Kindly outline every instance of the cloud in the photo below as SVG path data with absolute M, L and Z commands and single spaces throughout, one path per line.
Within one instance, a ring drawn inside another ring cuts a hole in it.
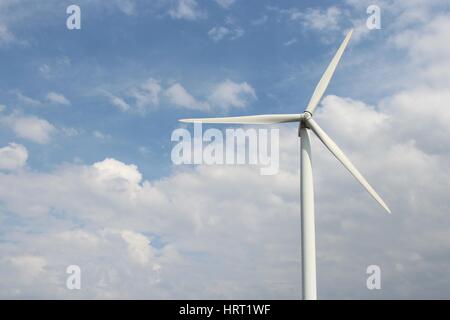
M 196 0 L 177 0 L 169 11 L 169 15 L 174 19 L 178 19 L 195 20 L 205 17 L 205 13 L 198 8 L 198 4 Z
M 52 135 L 56 132 L 56 128 L 50 123 L 47 120 L 39 118 L 35 116 L 25 115 L 15 113 L 1 118 L 0 122 L 7 126 L 11 128 L 17 136 L 40 144 L 45 144 L 49 143 Z
M 15 41 L 15 37 L 9 31 L 5 25 L 0 25 L 0 46 L 3 46 L 11 43 Z
M 15 170 L 23 168 L 26 164 L 28 157 L 28 153 L 26 148 L 22 145 L 14 143 L 10 143 L 9 145 L 4 147 L 0 148 L 0 170 Z
M 104 90 L 101 91 L 104 96 L 108 97 L 111 104 L 116 107 L 121 111 L 127 111 L 131 109 L 131 107 L 126 101 L 121 98 L 110 93 Z
M 138 185 L 142 179 L 142 176 L 135 165 L 126 165 L 121 162 L 111 158 L 107 158 L 101 162 L 94 163 L 93 167 L 96 173 L 96 178 L 100 181 L 106 181 L 111 182 L 116 181 L 118 184 L 125 183 L 133 185 Z
M 95 138 L 101 140 L 106 140 L 111 139 L 111 135 L 103 133 L 103 132 L 96 130 L 94 130 L 93 133 L 92 133 Z
M 149 239 L 145 236 L 139 233 L 128 230 L 121 231 L 121 236 L 128 245 L 128 252 L 132 260 L 142 265 L 148 265 L 150 261 L 154 258 L 154 254 L 150 245 Z
M 290 19 L 294 21 L 299 21 L 306 27 L 311 29 L 320 31 L 325 30 L 335 30 L 339 29 L 340 25 L 340 21 L 342 14 L 341 10 L 337 7 L 332 6 L 325 9 L 315 8 L 309 8 L 305 10 L 293 9 L 288 11 Z
M 53 92 L 49 92 L 46 97 L 46 99 L 50 102 L 57 104 L 66 105 L 70 105 L 70 102 L 64 95 Z
M 251 25 L 256 26 L 264 25 L 264 24 L 268 22 L 269 18 L 268 15 L 265 14 L 260 17 L 251 21 Z
M 43 273 L 45 267 L 47 263 L 45 259 L 41 256 L 29 255 L 22 255 L 18 256 L 15 256 L 7 258 L 8 262 L 9 262 L 22 273 L 25 277 L 31 281 Z
M 218 27 L 214 27 L 208 31 L 208 35 L 214 42 L 218 42 L 223 39 L 227 37 L 231 40 L 234 40 L 243 36 L 244 32 L 244 30 L 238 27 L 235 27 L 231 29 L 227 27 L 220 26 Z
M 290 46 L 298 42 L 299 41 L 295 38 L 293 38 L 288 41 L 284 43 L 284 46 Z
M 249 102 L 257 98 L 255 91 L 247 82 L 237 83 L 227 79 L 214 87 L 208 99 L 209 103 L 222 109 L 226 110 L 230 108 L 243 108 L 247 106 Z
M 170 103 L 180 107 L 183 107 L 188 109 L 201 110 L 205 111 L 209 110 L 209 106 L 206 102 L 202 102 L 198 101 L 191 95 L 187 92 L 185 88 L 178 83 L 173 84 L 173 85 L 166 89 L 164 93 L 168 99 Z
M 89 288 L 79 293 L 86 297 L 122 297 L 127 296 L 138 297 L 144 294 L 153 298 L 190 296 L 221 297 L 230 296 L 224 289 L 216 290 L 226 283 L 233 284 L 237 279 L 241 281 L 251 274 L 250 270 L 236 270 L 231 279 L 226 272 L 219 272 L 222 276 L 217 277 L 217 264 L 223 271 L 236 264 L 242 265 L 243 260 L 229 253 L 229 248 L 233 247 L 245 256 L 255 248 L 254 244 L 262 241 L 261 227 L 277 226 L 273 223 L 267 224 L 274 212 L 276 201 L 269 195 L 264 209 L 260 212 L 250 207 L 244 216 L 239 214 L 237 208 L 242 205 L 245 198 L 253 195 L 252 187 L 258 181 L 250 168 L 239 170 L 235 176 L 231 168 L 204 168 L 174 175 L 158 182 L 143 180 L 137 167 L 114 159 L 106 159 L 88 166 L 76 165 L 64 166 L 50 173 L 25 172 L 24 176 L 0 175 L 0 200 L 12 211 L 27 222 L 23 229 L 49 228 L 46 233 L 15 234 L 11 228 L 6 237 L 17 240 L 15 248 L 6 248 L 5 244 L 0 244 L 0 250 L 9 256 L 14 256 L 32 242 L 35 254 L 44 257 L 47 262 L 45 269 L 53 274 L 57 270 L 64 270 L 70 264 L 80 264 L 83 274 L 83 283 L 89 283 Z M 3 281 L 9 277 L 17 278 L 13 271 L 0 264 L 2 287 L 1 296 L 19 296 L 30 293 L 32 287 L 38 285 L 43 296 L 64 296 L 70 293 L 59 289 L 65 278 L 53 282 L 45 275 L 42 287 L 38 278 L 26 284 L 16 281 Z M 247 181 L 243 189 L 247 195 L 232 202 L 219 200 L 221 194 L 237 181 L 238 177 Z M 251 282 L 255 285 L 276 269 L 272 266 L 266 266 L 255 274 Z M 267 254 L 276 253 L 274 257 L 280 257 L 279 244 L 274 240 L 271 248 L 267 248 Z M 148 233 L 164 237 L 158 246 L 153 246 Z M 51 213 L 63 212 L 63 225 L 59 226 Z M 204 241 L 216 233 L 224 243 Z M 83 224 L 83 229 L 72 228 L 71 218 Z M 6 189 L 9 180 L 14 179 L 16 188 Z M 230 177 L 224 185 L 216 184 L 221 177 Z M 244 292 L 241 296 L 248 296 L 252 290 L 250 285 Z M 181 269 L 192 276 L 185 281 Z M 46 219 L 45 227 L 35 222 L 41 219 Z M 244 238 L 233 236 L 230 230 L 239 235 L 247 234 Z M 207 265 L 204 261 L 208 256 L 212 258 Z M 117 235 L 125 243 L 124 247 L 118 240 Z M 217 195 L 212 198 L 207 189 Z M 286 278 L 284 273 L 274 278 Z M 125 279 L 128 285 L 122 287 Z M 262 261 L 257 257 L 256 263 Z M 21 201 L 23 196 L 27 201 Z
M 6 108 L 6 106 L 1 104 L 0 105 L 0 112 L 3 112 Z
M 224 27 L 214 27 L 208 31 L 208 35 L 212 40 L 216 42 L 222 40 L 230 31 L 228 28 Z
M 20 91 L 17 91 L 15 92 L 16 96 L 20 102 L 26 105 L 35 106 L 39 106 L 43 103 L 41 101 L 34 99 L 22 94 Z
M 110 102 L 120 110 L 125 111 L 136 112 L 140 114 L 144 114 L 149 110 L 160 106 L 162 102 L 171 106 L 193 110 L 210 111 L 214 109 L 219 110 L 227 110 L 231 108 L 244 108 L 252 101 L 256 99 L 256 94 L 254 89 L 247 82 L 237 83 L 227 79 L 215 85 L 208 90 L 203 89 L 203 95 L 207 97 L 201 100 L 195 97 L 180 83 L 175 83 L 167 87 L 162 87 L 161 81 L 151 78 L 141 85 L 128 90 L 126 95 L 127 101 L 123 98 L 117 96 L 105 90 L 99 90 L 100 94 L 109 98 Z
M 51 62 L 44 63 L 38 67 L 38 70 L 41 76 L 46 79 L 50 79 L 60 77 L 65 74 L 69 72 L 68 70 L 70 67 L 72 63 L 70 59 L 65 56 L 61 56 L 63 57 L 57 57 L 56 59 L 52 59 Z
M 133 15 L 136 13 L 135 2 L 132 0 L 116 0 L 117 5 L 122 12 L 129 16 Z
M 227 9 L 234 3 L 235 3 L 236 0 L 215 0 L 216 3 L 220 6 L 225 9 Z
M 132 89 L 129 94 L 131 98 L 133 98 L 139 111 L 144 111 L 149 107 L 157 106 L 159 103 L 159 95 L 162 90 L 160 83 L 156 79 L 151 78 L 144 83 L 140 87 Z

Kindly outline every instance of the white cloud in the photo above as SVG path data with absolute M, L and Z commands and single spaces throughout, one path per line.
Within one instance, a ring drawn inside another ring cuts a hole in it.
M 161 103 L 161 99 L 170 106 L 174 106 L 194 110 L 210 111 L 212 108 L 226 110 L 233 108 L 242 108 L 247 106 L 252 100 L 256 99 L 256 94 L 254 89 L 247 82 L 237 83 L 227 79 L 215 85 L 209 90 L 202 90 L 207 99 L 198 99 L 191 94 L 181 83 L 175 83 L 165 88 L 160 83 L 160 81 L 151 78 L 147 81 L 138 87 L 131 88 L 128 92 L 127 98 L 135 102 L 130 104 L 123 99 L 114 95 L 105 90 L 98 90 L 101 94 L 109 98 L 110 102 L 122 111 L 129 111 L 144 114 L 151 108 L 157 108 Z
M 220 6 L 225 9 L 227 9 L 234 3 L 235 3 L 236 0 L 215 0 L 216 3 Z
M 190 94 L 187 92 L 185 88 L 178 83 L 176 83 L 166 89 L 164 93 L 169 100 L 169 102 L 177 106 L 182 107 L 189 109 L 194 109 L 207 111 L 209 109 L 209 105 L 207 103 L 198 101 Z
M 288 41 L 284 43 L 284 46 L 290 46 L 298 42 L 299 41 L 295 38 L 293 38 Z
M 169 14 L 172 18 L 177 19 L 196 20 L 204 17 L 205 13 L 198 8 L 198 4 L 196 0 L 177 0 L 173 7 L 169 10 Z
M 17 40 L 13 34 L 8 30 L 7 26 L 0 24 L 0 47 L 9 45 L 15 42 L 17 42 Z
M 237 83 L 227 79 L 214 87 L 208 99 L 209 103 L 222 109 L 226 110 L 233 107 L 236 108 L 243 108 L 247 106 L 252 100 L 256 99 L 256 94 L 254 89 L 247 82 Z
M 6 108 L 6 106 L 1 104 L 0 105 L 0 112 L 3 112 Z
M 228 28 L 224 27 L 214 27 L 208 31 L 208 35 L 212 40 L 216 42 L 222 40 L 230 31 Z
M 42 104 L 41 101 L 34 99 L 23 94 L 19 91 L 16 91 L 15 93 L 19 101 L 24 104 L 32 106 L 38 106 Z
M 50 141 L 52 134 L 56 132 L 55 127 L 46 120 L 33 116 L 17 114 L 11 114 L 0 119 L 1 123 L 9 127 L 14 131 L 16 135 L 22 138 L 27 139 L 34 142 L 42 144 L 46 144 Z
M 138 88 L 135 88 L 130 91 L 129 95 L 135 100 L 137 108 L 142 112 L 144 112 L 146 108 L 156 106 L 159 104 L 159 95 L 162 90 L 160 83 L 156 79 L 150 78 Z
M 239 38 L 243 36 L 244 34 L 244 30 L 239 27 L 231 27 L 231 29 L 227 27 L 220 26 L 218 27 L 214 27 L 208 31 L 208 35 L 214 42 L 218 42 L 223 39 L 227 37 L 231 40 L 234 40 Z
M 135 2 L 132 0 L 116 0 L 117 5 L 122 12 L 129 16 L 133 15 L 136 13 Z
M 109 182 L 116 181 L 119 183 L 123 183 L 125 182 L 131 185 L 138 185 L 143 178 L 135 165 L 126 165 L 121 162 L 114 159 L 109 158 L 100 162 L 94 163 L 93 167 L 95 170 L 95 177 L 100 181 L 105 181 Z
M 128 230 L 125 230 L 121 232 L 122 239 L 127 243 L 128 247 L 128 251 L 130 256 L 132 260 L 144 266 L 149 264 L 154 256 L 150 243 L 149 239 L 145 236 L 139 233 Z
M 256 26 L 264 25 L 264 24 L 268 22 L 269 18 L 268 16 L 264 14 L 264 15 L 261 16 L 261 17 L 251 21 L 251 25 Z
M 65 136 L 70 137 L 74 137 L 80 134 L 80 131 L 83 131 L 72 127 L 64 127 L 64 126 L 60 128 L 60 130 Z
M 43 272 L 45 267 L 47 263 L 45 259 L 41 256 L 29 255 L 22 255 L 18 256 L 13 256 L 6 259 L 25 276 L 30 280 L 32 280 L 37 277 Z
M 294 9 L 289 12 L 290 19 L 300 21 L 305 27 L 319 31 L 324 30 L 335 30 L 339 29 L 340 20 L 342 15 L 341 10 L 337 7 L 332 6 L 325 9 L 313 8 L 309 8 L 305 10 L 307 11 L 302 10 Z
M 48 64 L 44 64 L 40 66 L 39 67 L 38 69 L 42 76 L 47 79 L 51 77 L 51 68 Z
M 146 156 L 151 154 L 151 150 L 148 147 L 144 146 L 140 146 L 139 148 L 138 146 L 138 151 L 141 155 Z
M 122 111 L 127 111 L 131 109 L 131 107 L 126 101 L 121 98 L 110 93 L 106 91 L 102 91 L 105 96 L 109 98 L 110 103 Z
M 9 145 L 4 147 L 0 148 L 0 169 L 7 170 L 16 170 L 24 167 L 28 158 L 28 153 L 26 148 L 22 145 L 14 143 L 10 143 Z
M 65 74 L 69 72 L 70 71 L 68 71 L 72 63 L 70 59 L 65 56 L 61 56 L 63 57 L 57 57 L 56 59 L 52 59 L 51 62 L 48 62 L 43 64 L 38 67 L 38 70 L 42 77 L 46 79 L 50 79 L 60 77 Z
M 111 138 L 111 135 L 103 133 L 103 132 L 96 130 L 94 130 L 93 133 L 92 133 L 94 137 L 100 140 L 106 140 Z
M 70 105 L 70 102 L 64 95 L 53 92 L 49 92 L 46 97 L 48 101 L 57 104 L 66 105 Z

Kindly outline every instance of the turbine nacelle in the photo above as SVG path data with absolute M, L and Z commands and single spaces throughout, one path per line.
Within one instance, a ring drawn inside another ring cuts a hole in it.
M 300 132 L 301 128 L 305 128 L 309 129 L 308 125 L 307 124 L 307 120 L 311 118 L 312 118 L 312 116 L 311 112 L 307 111 L 306 111 L 301 114 L 301 118 L 298 129 L 298 136 L 301 137 Z

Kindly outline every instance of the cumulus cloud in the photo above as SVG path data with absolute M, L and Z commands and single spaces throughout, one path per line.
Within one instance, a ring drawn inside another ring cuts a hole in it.
M 284 43 L 284 46 L 290 46 L 298 42 L 299 41 L 295 38 L 293 38 L 289 40 Z
M 26 148 L 22 145 L 14 143 L 10 143 L 9 145 L 4 147 L 0 148 L 0 169 L 7 170 L 16 170 L 24 167 L 28 158 L 28 153 Z
M 219 41 L 225 37 L 230 31 L 228 28 L 224 27 L 220 26 L 222 27 L 214 27 L 208 31 L 208 35 L 212 40 L 216 42 Z
M 247 82 L 237 83 L 227 79 L 214 87 L 208 99 L 211 104 L 220 108 L 226 110 L 230 108 L 243 108 L 247 106 L 251 100 L 256 99 L 256 94 L 254 88 L 250 86 Z
M 135 262 L 145 266 L 149 263 L 152 258 L 153 258 L 154 254 L 151 248 L 149 239 L 145 236 L 139 233 L 128 230 L 121 231 L 121 236 L 128 245 L 128 251 L 131 258 Z
M 332 6 L 325 9 L 315 8 L 309 8 L 305 10 L 293 9 L 288 11 L 290 19 L 296 21 L 300 21 L 305 27 L 316 30 L 337 30 L 340 26 L 340 21 L 342 14 L 341 10 L 337 7 Z
M 206 111 L 209 109 L 209 105 L 205 102 L 201 102 L 195 99 L 192 95 L 187 92 L 185 88 L 178 83 L 176 83 L 171 86 L 165 90 L 165 94 L 169 100 L 169 103 L 173 104 L 177 106 L 182 107 L 189 109 L 194 109 Z
M 97 130 L 94 130 L 93 133 L 92 133 L 95 138 L 101 140 L 106 140 L 111 138 L 111 135 L 107 134 Z
M 200 9 L 196 0 L 177 0 L 169 11 L 169 14 L 172 18 L 177 19 L 196 20 L 204 17 L 206 13 Z
M 0 44 L 2 44 L 3 45 L 11 42 L 14 41 L 15 38 L 14 37 L 4 25 L 0 25 Z
M 16 113 L 0 118 L 0 122 L 7 126 L 11 128 L 17 136 L 40 144 L 46 144 L 50 142 L 52 135 L 56 132 L 56 128 L 50 123 L 46 120 L 35 116 L 28 115 L 24 115 L 17 113 Z
M 278 187 L 264 199 L 264 211 L 257 208 L 246 208 L 244 216 L 236 209 L 246 202 L 247 196 L 254 196 L 254 188 L 258 183 L 258 172 L 250 168 L 244 168 L 233 173 L 233 168 L 202 168 L 182 173 L 154 182 L 143 180 L 137 168 L 114 159 L 106 159 L 89 166 L 73 165 L 63 167 L 50 173 L 27 173 L 23 176 L 9 175 L 0 175 L 0 200 L 11 210 L 27 221 L 31 229 L 41 228 L 35 222 L 41 219 L 47 220 L 46 227 L 53 231 L 18 236 L 11 228 L 7 238 L 19 240 L 19 247 L 27 247 L 32 241 L 34 252 L 46 258 L 47 268 L 53 274 L 59 268 L 61 274 L 70 263 L 80 265 L 90 287 L 81 293 L 86 297 L 122 297 L 127 296 L 138 297 L 142 294 L 152 297 L 226 297 L 231 295 L 221 287 L 249 277 L 251 284 L 238 295 L 248 297 L 252 286 L 257 285 L 271 273 L 277 274 L 275 265 L 265 267 L 255 274 L 249 269 L 238 270 L 234 265 L 242 265 L 244 260 L 230 254 L 229 247 L 234 248 L 245 256 L 255 248 L 256 243 L 263 243 L 261 228 L 280 228 L 279 222 L 295 218 L 294 207 L 289 209 L 286 217 L 277 217 L 276 209 L 280 195 L 291 206 L 296 197 L 294 190 L 288 192 L 281 182 L 285 177 L 280 177 L 274 181 Z M 19 282 L 3 281 L 6 277 L 14 276 L 13 271 L 0 263 L 0 276 L 2 280 L 2 296 L 21 296 L 16 292 L 30 292 L 30 288 Z M 57 289 L 66 282 L 60 276 L 55 282 L 47 281 L 41 294 L 45 296 L 66 295 L 67 291 Z M 245 176 L 246 183 L 239 192 L 246 191 L 232 202 L 220 197 L 224 191 L 235 193 L 230 187 Z M 281 245 L 275 240 L 264 252 L 280 257 L 286 254 L 285 249 L 297 251 L 294 242 L 280 251 Z M 65 211 L 64 223 L 58 227 L 58 222 L 48 213 Z M 162 245 L 153 246 L 147 234 L 163 237 Z M 274 277 L 290 286 L 290 290 L 296 290 L 283 273 Z M 16 255 L 17 251 L 0 244 L 0 250 L 12 256 Z M 7 191 L 8 180 L 16 179 L 16 186 L 21 185 L 18 189 L 11 188 Z M 223 240 L 215 242 L 205 241 L 215 233 Z M 75 228 L 70 219 L 83 223 L 83 231 Z M 216 266 L 224 270 L 237 270 L 230 279 L 228 272 L 217 271 Z M 120 290 L 125 279 L 128 290 Z M 217 184 L 222 178 L 229 177 L 223 184 Z M 202 255 L 211 262 L 205 265 Z M 187 282 L 184 277 L 186 273 L 191 275 Z M 207 189 L 217 195 L 212 198 Z M 101 263 L 95 255 L 102 255 Z M 295 268 L 291 268 L 292 274 L 297 274 Z M 37 279 L 28 285 L 38 284 Z M 19 201 L 24 196 L 28 201 Z M 66 254 L 61 254 L 61 247 Z M 117 236 L 123 241 L 123 246 Z
M 234 3 L 235 3 L 236 0 L 215 0 L 216 3 L 221 7 L 225 9 L 227 9 Z
M 208 31 L 208 35 L 213 42 L 218 42 L 223 39 L 228 38 L 231 40 L 234 40 L 239 38 L 243 36 L 244 32 L 244 30 L 239 27 L 231 27 L 218 26 L 214 27 Z
M 141 114 L 144 114 L 156 107 L 159 106 L 160 100 L 160 95 L 163 90 L 159 81 L 153 78 L 150 78 L 138 85 L 132 87 L 122 94 L 122 97 L 107 90 L 99 88 L 98 93 L 103 96 L 107 97 L 110 103 L 121 111 L 126 112 L 133 112 Z
M 124 13 L 129 16 L 134 15 L 136 12 L 135 4 L 134 0 L 116 0 L 116 3 L 119 9 Z
M 2 24 L 0 24 L 0 47 L 5 47 L 15 43 L 21 43 L 8 28 L 6 25 Z
M 256 99 L 256 94 L 254 88 L 246 82 L 238 83 L 228 79 L 216 84 L 211 88 L 203 88 L 202 92 L 205 99 L 197 98 L 184 87 L 181 83 L 177 82 L 166 87 L 161 86 L 161 81 L 151 78 L 143 84 L 137 87 L 131 88 L 126 96 L 131 103 L 126 102 L 124 98 L 121 98 L 105 90 L 99 90 L 100 94 L 109 98 L 110 102 L 120 110 L 125 111 L 137 112 L 142 114 L 146 113 L 149 109 L 158 107 L 162 103 L 172 106 L 194 110 L 209 111 L 214 109 L 225 111 L 232 108 L 244 108 L 251 102 Z
M 49 92 L 46 97 L 47 100 L 52 103 L 64 105 L 70 105 L 70 102 L 64 95 L 53 92 Z
M 46 265 L 46 259 L 40 256 L 30 255 L 18 255 L 20 256 L 15 256 L 7 258 L 6 260 L 11 263 L 14 267 L 18 269 L 20 273 L 28 279 L 32 280 L 37 277 L 43 272 Z
M 114 159 L 107 158 L 104 161 L 93 164 L 93 168 L 95 169 L 95 177 L 100 181 L 114 182 L 115 181 L 118 183 L 126 183 L 132 185 L 137 185 L 141 182 L 142 177 L 140 173 L 135 165 L 126 165 L 123 163 Z
M 127 111 L 131 109 L 131 106 L 123 99 L 115 95 L 114 95 L 107 91 L 103 90 L 101 90 L 102 95 L 106 96 L 109 99 L 110 103 L 121 111 Z
M 42 104 L 41 101 L 34 99 L 23 94 L 19 91 L 16 91 L 16 94 L 18 101 L 26 105 L 34 106 L 38 106 Z
M 143 109 L 149 107 L 155 106 L 159 104 L 159 95 L 162 89 L 160 83 L 156 79 L 150 78 L 138 88 L 130 90 L 130 96 L 135 99 L 137 107 L 140 109 Z

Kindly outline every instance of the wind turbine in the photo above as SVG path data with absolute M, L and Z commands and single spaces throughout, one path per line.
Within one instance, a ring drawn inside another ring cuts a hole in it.
M 314 111 L 321 99 L 332 77 L 338 63 L 351 37 L 353 30 L 350 30 L 341 44 L 316 87 L 305 110 L 302 114 L 273 114 L 246 116 L 213 118 L 180 119 L 181 122 L 198 123 L 237 124 L 268 124 L 294 122 L 299 122 L 300 154 L 300 189 L 301 211 L 302 265 L 302 285 L 303 299 L 308 300 L 317 300 L 316 277 L 315 221 L 314 212 L 314 200 L 313 179 L 310 138 L 309 130 L 311 130 L 354 177 L 388 213 L 392 213 L 386 204 L 351 162 L 344 153 L 328 135 L 323 130 L 313 118 Z

